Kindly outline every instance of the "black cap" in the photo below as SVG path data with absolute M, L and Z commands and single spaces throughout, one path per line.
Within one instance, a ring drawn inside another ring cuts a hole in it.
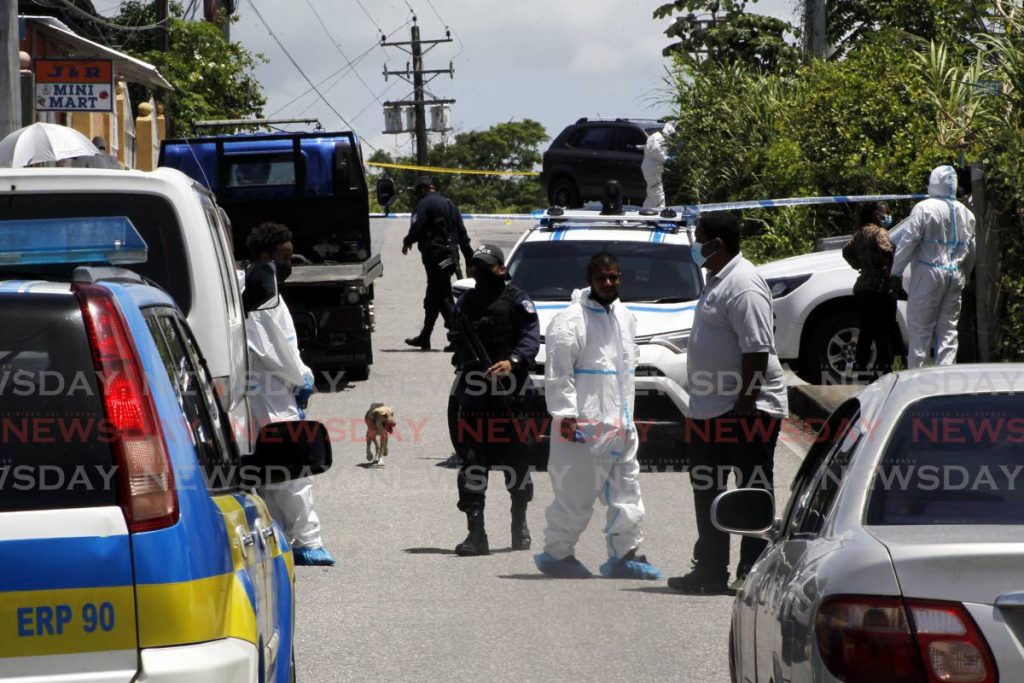
M 498 246 L 487 244 L 483 244 L 475 250 L 472 257 L 472 261 L 479 261 L 489 265 L 504 265 L 504 256 L 502 251 Z
M 428 176 L 421 176 L 416 179 L 413 188 L 416 192 L 417 191 L 425 190 L 433 187 L 433 183 L 432 179 Z

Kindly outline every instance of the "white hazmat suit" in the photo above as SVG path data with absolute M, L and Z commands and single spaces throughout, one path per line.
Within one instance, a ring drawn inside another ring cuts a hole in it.
M 548 469 L 554 490 L 554 501 L 546 510 L 545 552 L 558 561 L 573 556 L 577 540 L 591 519 L 594 503 L 599 497 L 607 508 L 606 534 L 608 557 L 615 561 L 638 547 L 643 539 L 642 524 L 645 514 L 639 483 L 639 466 L 636 457 L 639 443 L 636 429 L 632 422 L 635 371 L 639 353 L 635 340 L 636 318 L 618 299 L 607 309 L 590 298 L 590 288 L 574 291 L 570 307 L 556 315 L 546 330 L 545 390 L 547 407 L 553 418 Z M 562 417 L 576 417 L 585 442 L 569 442 L 559 435 Z
M 656 131 L 648 137 L 645 147 L 641 167 L 641 171 L 647 186 L 646 196 L 643 205 L 643 209 L 654 208 L 664 208 L 666 199 L 662 179 L 665 164 L 669 157 L 669 147 L 667 139 L 675 134 L 675 129 L 672 123 L 666 123 L 661 131 Z
M 908 368 L 921 368 L 925 363 L 931 348 L 935 349 L 935 365 L 949 365 L 955 363 L 958 345 L 957 326 L 961 309 L 961 295 L 973 265 L 975 250 L 975 218 L 968 208 L 956 200 L 957 177 L 953 166 L 938 166 L 931 174 L 928 191 L 929 197 L 914 207 L 896 246 L 892 274 L 899 278 L 907 266 L 911 267 L 907 306 L 907 322 L 909 337 Z
M 300 420 L 305 417 L 296 402 L 296 391 L 308 384 L 312 385 L 313 373 L 301 360 L 293 321 L 284 299 L 279 297 L 277 305 L 270 309 L 250 311 L 245 322 L 250 364 L 250 407 L 254 423 L 260 427 L 272 422 Z M 292 548 L 319 548 L 323 546 L 319 519 L 314 508 L 311 477 L 305 477 L 265 487 L 262 493 L 272 516 L 282 527 Z

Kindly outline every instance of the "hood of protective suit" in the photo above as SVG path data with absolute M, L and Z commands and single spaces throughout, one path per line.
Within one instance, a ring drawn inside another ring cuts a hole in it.
M 676 131 L 675 125 L 670 122 L 664 124 L 662 131 L 664 135 L 670 137 L 675 135 Z
M 958 182 L 955 169 L 949 165 L 943 165 L 936 168 L 931 172 L 928 189 L 928 193 L 930 197 L 945 199 L 955 199 Z

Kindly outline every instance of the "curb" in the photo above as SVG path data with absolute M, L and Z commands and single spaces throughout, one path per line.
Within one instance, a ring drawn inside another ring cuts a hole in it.
M 787 391 L 790 413 L 812 424 L 816 422 L 820 424 L 830 416 L 832 412 L 847 399 L 860 391 L 864 387 L 859 385 L 789 385 Z

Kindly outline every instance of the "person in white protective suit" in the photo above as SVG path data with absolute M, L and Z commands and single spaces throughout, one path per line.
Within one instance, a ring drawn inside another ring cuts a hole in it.
M 313 389 L 313 373 L 301 360 L 293 320 L 283 297 L 278 297 L 247 313 L 245 324 L 248 343 L 250 367 L 250 407 L 254 423 L 259 428 L 269 423 L 304 419 L 304 408 Z M 292 548 L 295 565 L 335 565 L 335 558 L 323 546 L 320 523 L 314 507 L 311 476 L 264 487 L 261 493 L 273 518 L 283 529 Z M 266 222 L 253 229 L 246 242 L 255 260 L 247 280 L 251 279 L 255 269 L 271 267 L 279 285 L 290 275 L 293 248 L 290 230 L 281 224 Z M 245 301 L 255 285 L 247 286 L 242 296 Z
M 975 250 L 975 218 L 968 208 L 956 200 L 957 178 L 954 168 L 947 165 L 935 168 L 931 174 L 928 191 L 929 197 L 915 206 L 906 222 L 895 251 L 892 272 L 894 288 L 900 286 L 904 269 L 911 267 L 907 306 L 907 324 L 909 336 L 908 367 L 912 369 L 924 366 L 931 348 L 935 349 L 934 364 L 939 365 L 955 364 L 958 345 L 957 329 L 961 308 L 961 295 L 974 262 Z
M 636 318 L 618 299 L 618 285 L 622 275 L 616 258 L 607 252 L 592 256 L 587 266 L 587 288 L 574 291 L 571 305 L 553 318 L 546 331 L 545 395 L 548 411 L 553 418 L 548 468 L 554 491 L 554 500 L 546 510 L 545 551 L 535 556 L 535 563 L 542 573 L 559 578 L 587 578 L 592 573 L 573 556 L 576 543 L 592 517 L 594 504 L 598 498 L 607 508 L 606 532 L 608 559 L 600 568 L 601 574 L 613 578 L 661 579 L 661 573 L 637 552 L 643 538 L 642 525 L 645 514 L 639 483 L 638 434 L 632 419 L 634 396 L 634 375 L 640 353 L 635 341 Z
M 675 135 L 675 126 L 669 122 L 664 125 L 661 131 L 656 131 L 648 137 L 645 147 L 641 166 L 641 170 L 647 186 L 646 197 L 643 205 L 643 209 L 654 208 L 661 208 L 665 207 L 666 199 L 662 179 L 665 164 L 669 159 L 669 139 Z

